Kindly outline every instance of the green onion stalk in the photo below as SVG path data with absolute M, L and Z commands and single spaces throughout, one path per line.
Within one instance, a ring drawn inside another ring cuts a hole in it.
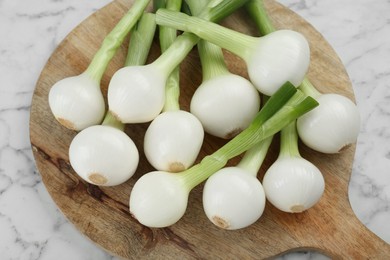
M 163 112 L 168 111 L 178 111 L 180 108 L 179 102 L 180 90 L 180 83 L 179 85 L 180 77 L 180 73 L 179 66 L 176 66 L 171 73 L 168 78 L 166 84 L 165 93 L 165 101 L 163 109 Z M 177 37 L 177 31 L 171 28 L 163 26 L 159 26 L 159 38 L 161 50 L 163 53 L 168 50 Z M 182 3 L 181 0 L 168 0 L 164 1 L 155 1 L 156 5 L 160 8 L 164 7 L 169 10 L 176 11 L 180 11 Z M 165 7 L 164 4 L 160 2 L 165 2 Z
M 93 58 L 90 64 L 86 70 L 87 73 L 97 80 L 100 80 L 109 62 L 113 57 L 121 45 L 123 41 L 126 36 L 138 21 L 143 14 L 146 7 L 151 0 L 136 0 L 125 15 L 117 24 L 104 40 L 100 48 Z

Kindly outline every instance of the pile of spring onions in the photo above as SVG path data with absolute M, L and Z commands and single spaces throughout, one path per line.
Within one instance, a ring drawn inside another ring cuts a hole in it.
M 205 214 L 212 223 L 220 228 L 232 230 L 248 227 L 262 216 L 267 200 L 275 207 L 285 212 L 300 213 L 312 207 L 321 199 L 325 186 L 324 177 L 318 168 L 299 154 L 298 139 L 310 148 L 323 153 L 339 153 L 346 146 L 356 141 L 360 124 L 358 110 L 351 100 L 337 94 L 323 94 L 317 91 L 306 76 L 310 61 L 309 43 L 301 33 L 287 29 L 275 30 L 261 0 L 153 0 L 154 12 L 145 11 L 150 0 L 137 0 L 108 35 L 84 72 L 61 80 L 52 86 L 48 97 L 50 108 L 57 121 L 65 127 L 78 131 L 69 147 L 69 161 L 75 172 L 88 183 L 103 186 L 116 186 L 129 180 L 136 171 L 139 161 L 139 150 L 124 130 L 125 124 L 150 123 L 145 134 L 143 150 L 147 159 L 156 170 L 140 176 L 130 192 L 129 209 L 132 216 L 145 226 L 160 228 L 175 224 L 185 214 L 190 191 L 204 181 L 203 206 Z M 180 108 L 180 64 L 194 47 L 198 49 L 202 68 L 202 82 L 192 97 L 189 112 Z M 220 20 L 244 6 L 263 36 L 257 37 L 242 34 L 217 24 Z M 130 39 L 126 63 L 111 77 L 106 101 L 100 89 L 100 81 L 110 61 L 129 33 Z M 230 72 L 224 60 L 223 48 L 244 59 L 248 70 L 248 79 Z M 206 133 L 227 140 L 224 145 L 195 164 Z M 260 180 L 258 174 L 273 139 L 280 136 L 280 154 Z M 145 64 L 156 31 L 160 42 L 161 55 L 149 64 Z M 226 167 L 227 163 L 241 155 L 238 165 Z

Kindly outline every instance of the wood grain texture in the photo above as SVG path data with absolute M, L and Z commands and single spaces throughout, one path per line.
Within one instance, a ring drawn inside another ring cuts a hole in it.
M 136 180 L 143 174 L 152 170 L 143 154 L 142 145 L 144 134 L 148 124 L 127 125 L 126 133 L 133 139 L 141 154 L 139 168 L 131 180 L 119 186 L 113 187 L 98 187 L 82 181 L 70 167 L 68 155 L 68 147 L 76 132 L 68 130 L 58 124 L 50 112 L 48 104 L 48 91 L 55 82 L 65 77 L 81 73 L 87 66 L 105 36 L 126 11 L 133 1 L 117 0 L 98 11 L 74 29 L 58 47 L 47 62 L 37 83 L 31 108 L 30 133 L 32 147 L 37 166 L 47 189 L 63 213 L 81 232 L 110 253 L 125 259 L 166 259 L 170 258 L 191 259 L 255 259 L 268 258 L 289 251 L 308 249 L 315 249 L 334 258 L 351 259 L 384 259 L 390 255 L 390 247 L 360 223 L 352 211 L 348 198 L 348 187 L 355 147 L 351 146 L 338 155 L 325 155 L 300 145 L 302 155 L 318 166 L 324 175 L 326 188 L 323 198 L 315 207 L 301 214 L 289 214 L 281 212 L 268 203 L 260 220 L 250 227 L 236 231 L 227 231 L 219 229 L 209 222 L 203 212 L 201 201 L 202 184 L 191 192 L 187 211 L 183 218 L 176 224 L 170 227 L 161 229 L 151 229 L 140 224 L 129 214 L 128 205 L 130 192 Z M 323 37 L 308 23 L 291 11 L 273 1 L 267 0 L 266 5 L 277 28 L 289 28 L 303 33 L 311 43 L 312 59 L 308 76 L 320 91 L 340 93 L 354 99 L 352 87 L 343 65 L 337 55 Z M 194 49 L 181 65 L 181 105 L 184 110 L 188 110 L 190 98 L 201 81 L 201 72 L 198 54 Z M 239 12 L 223 21 L 224 25 L 249 34 L 258 35 L 256 28 L 248 19 L 244 12 Z M 122 66 L 126 55 L 127 39 L 110 64 L 102 80 L 102 92 L 106 95 L 108 82 L 115 71 Z M 245 65 L 240 59 L 225 51 L 226 60 L 231 71 L 247 77 Z M 225 141 L 207 135 L 198 160 L 219 148 Z M 277 139 L 273 144 L 258 177 L 261 181 L 265 171 L 276 158 L 278 151 Z M 148 61 L 153 61 L 159 54 L 159 49 L 156 41 Z M 237 163 L 237 158 L 228 165 Z

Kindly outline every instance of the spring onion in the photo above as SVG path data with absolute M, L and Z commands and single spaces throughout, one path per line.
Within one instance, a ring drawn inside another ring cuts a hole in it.
M 319 169 L 313 164 L 301 156 L 298 149 L 298 135 L 296 129 L 296 122 L 294 121 L 281 130 L 281 137 L 280 152 L 277 159 L 266 172 L 263 179 L 263 185 L 267 199 L 277 208 L 285 212 L 298 213 L 309 209 L 319 201 L 324 191 L 325 185 L 324 179 Z
M 317 151 L 325 153 L 337 153 L 344 147 L 356 142 L 360 129 L 360 116 L 356 105 L 349 99 L 341 95 L 332 93 L 326 94 L 319 93 L 311 83 L 308 78 L 305 78 L 300 86 L 301 90 L 308 95 L 310 95 L 318 101 L 319 105 L 317 108 L 306 114 L 297 120 L 297 127 L 300 138 L 307 146 Z M 263 0 L 251 0 L 246 5 L 248 11 L 257 25 L 262 35 L 275 33 L 275 29 L 264 7 Z
M 282 85 L 288 81 L 297 87 L 300 85 L 308 69 L 310 60 L 310 51 L 308 42 L 302 34 L 291 30 L 280 30 L 266 36 L 260 37 L 254 37 L 237 32 L 216 24 L 197 17 L 191 17 L 183 13 L 175 12 L 164 9 L 159 9 L 156 13 L 156 20 L 157 24 L 171 27 L 180 30 L 193 33 L 197 35 L 201 38 L 228 50 L 242 58 L 246 63 L 250 80 L 259 91 L 268 96 L 273 94 Z
M 75 172 L 84 180 L 92 184 L 102 186 L 111 186 L 118 185 L 126 181 L 135 173 L 139 160 L 139 153 L 133 141 L 123 132 L 123 128 L 115 123 L 116 119 L 108 112 L 102 125 L 96 125 L 85 128 L 76 135 L 72 141 L 69 148 L 69 157 L 70 163 Z
M 317 151 L 324 153 L 337 153 L 347 146 L 356 142 L 360 131 L 360 114 L 356 105 L 348 98 L 342 95 L 331 93 L 322 94 L 315 90 L 311 83 L 306 78 L 299 88 L 306 93 L 317 99 L 319 105 L 317 108 L 301 118 L 298 119 L 297 123 L 297 127 L 300 138 L 305 145 Z
M 150 0 L 140 0 L 135 2 L 129 10 L 123 17 L 109 34 L 105 38 L 100 48 L 94 56 L 91 62 L 85 71 L 79 75 L 65 78 L 55 83 L 50 90 L 48 99 L 50 108 L 54 116 L 59 123 L 68 128 L 74 130 L 81 130 L 87 127 L 101 123 L 105 113 L 105 105 L 103 96 L 100 89 L 100 83 L 107 66 L 126 36 L 134 25 L 139 19 Z
M 200 54 L 202 67 L 203 79 L 202 83 L 196 90 L 191 100 L 190 106 L 190 110 L 201 122 L 206 132 L 217 137 L 229 139 L 235 136 L 249 125 L 259 110 L 260 106 L 260 98 L 258 92 L 251 82 L 241 76 L 230 73 L 227 69 L 223 59 L 223 55 L 221 49 L 217 46 L 202 40 L 198 44 L 198 49 Z
M 197 118 L 190 113 L 182 110 L 176 110 L 162 113 L 152 121 L 145 134 L 144 145 L 145 156 L 151 165 L 156 169 L 171 172 L 180 172 L 188 168 L 195 162 L 203 142 L 204 133 L 202 125 Z
M 207 217 L 212 223 L 221 228 L 231 230 L 244 228 L 254 223 L 262 216 L 264 210 L 266 197 L 262 185 L 256 176 L 265 157 L 272 140 L 272 136 L 268 138 L 260 142 L 246 152 L 244 156 L 236 166 L 223 168 L 215 173 L 207 179 L 203 191 L 203 207 Z
M 202 83 L 196 90 L 192 97 L 190 105 L 190 110 L 201 122 L 206 132 L 217 137 L 229 139 L 236 135 L 248 126 L 260 108 L 260 98 L 258 92 L 248 80 L 240 76 L 232 74 L 228 70 L 224 60 L 224 56 L 220 47 L 202 40 L 197 44 L 202 66 L 202 72 L 203 78 Z M 205 1 L 193 0 L 186 1 L 192 14 L 197 14 L 201 11 Z
M 197 42 L 200 39 L 194 35 L 189 33 L 185 33 L 177 37 L 171 45 L 160 57 L 150 64 L 143 66 L 131 66 L 120 69 L 113 76 L 109 84 L 108 91 L 108 103 L 109 109 L 122 123 L 137 123 L 148 122 L 154 119 L 161 111 L 164 105 L 165 97 L 165 89 L 167 78 L 171 73 L 186 56 Z M 221 4 L 205 9 L 200 15 L 200 17 L 213 21 L 224 18 L 247 1 L 231 0 L 224 0 Z
M 180 172 L 190 167 L 195 161 L 202 146 L 204 135 L 204 131 L 202 125 L 194 115 L 184 110 L 180 110 L 179 99 L 180 90 L 179 85 L 179 67 L 176 67 L 168 77 L 165 90 L 165 103 L 163 108 L 163 112 L 154 119 L 149 126 L 145 134 L 144 143 L 144 150 L 146 158 L 155 169 L 170 172 Z M 176 37 L 176 30 L 166 27 L 160 26 L 159 31 L 161 48 L 163 52 L 168 49 Z M 166 0 L 166 8 L 173 10 L 180 10 L 181 5 L 181 1 L 173 0 Z M 158 6 L 163 6 L 160 2 Z
M 257 143 L 271 136 L 277 132 L 290 122 L 315 107 L 317 104 L 313 99 L 304 95 L 289 83 L 286 83 L 273 95 L 256 116 L 251 125 L 230 141 L 212 154 L 203 158 L 201 162 L 184 171 L 179 174 L 170 173 L 162 171 L 154 171 L 143 175 L 135 184 L 131 192 L 129 205 L 131 214 L 143 225 L 151 227 L 165 227 L 174 224 L 182 217 L 186 210 L 189 193 L 193 188 L 205 180 L 214 173 L 224 167 L 230 159 L 244 152 L 249 149 Z
M 102 125 L 96 125 L 85 128 L 76 135 L 72 141 L 69 148 L 69 158 L 71 166 L 80 177 L 92 184 L 103 186 L 111 186 L 118 185 L 128 180 L 135 172 L 137 168 L 139 160 L 139 156 L 137 148 L 134 143 L 124 131 L 124 124 L 120 122 L 108 111 Z M 154 14 L 145 13 L 140 19 L 136 27 L 132 30 L 126 62 L 125 66 L 137 65 L 145 63 L 153 38 L 156 26 Z

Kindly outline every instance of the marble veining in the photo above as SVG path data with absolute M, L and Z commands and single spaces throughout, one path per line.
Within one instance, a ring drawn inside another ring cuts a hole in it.
M 92 13 L 111 1 L 105 0 L 86 1 L 72 0 L 65 1 L 59 0 L 0 0 L 0 231 L 0 259 L 94 259 L 103 260 L 115 258 L 96 246 L 74 228 L 57 208 L 47 192 L 35 167 L 29 140 L 29 111 L 35 84 L 45 63 L 61 40 L 78 24 Z M 358 218 L 370 229 L 390 244 L 390 134 L 390 19 L 390 1 L 336 0 L 280 0 L 279 2 L 287 6 L 302 16 L 323 34 L 339 55 L 349 74 L 355 91 L 356 101 L 361 112 L 362 126 L 358 141 L 349 192 L 351 204 Z M 280 259 L 326 259 L 326 257 L 313 252 L 285 255 Z

